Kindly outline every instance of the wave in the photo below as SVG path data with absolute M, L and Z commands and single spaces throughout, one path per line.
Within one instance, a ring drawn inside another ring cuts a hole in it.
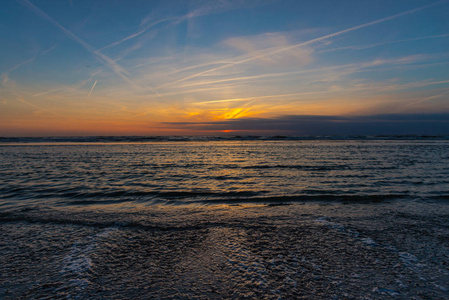
M 252 166 L 246 166 L 240 167 L 238 168 L 247 169 L 292 169 L 308 171 L 322 171 L 343 170 L 350 170 L 351 168 L 350 166 L 346 165 L 322 165 L 324 166 L 318 165 L 315 166 L 311 165 L 256 165 Z
M 83 204 L 107 202 L 116 203 L 120 201 L 127 201 L 158 198 L 163 199 L 173 199 L 180 200 L 188 198 L 217 198 L 221 197 L 232 198 L 253 197 L 265 194 L 268 191 L 234 191 L 218 192 L 196 191 L 145 191 L 121 189 L 111 190 L 104 190 L 88 191 L 88 188 L 80 187 L 72 189 L 62 189 L 54 187 L 27 187 L 25 195 L 23 189 L 14 187 L 9 189 L 7 188 L 0 189 L 2 193 L 1 199 L 26 199 L 28 194 L 32 199 L 61 199 L 63 203 L 68 200 L 76 200 L 68 203 L 76 203 Z
M 165 224 L 148 222 L 148 220 L 136 220 L 133 213 L 124 211 L 110 212 L 106 213 L 102 210 L 92 210 L 81 213 L 71 213 L 71 209 L 65 212 L 59 209 L 53 210 L 38 205 L 31 207 L 26 207 L 21 209 L 17 207 L 13 210 L 0 212 L 0 223 L 21 222 L 44 224 L 71 225 L 103 228 L 118 227 L 142 230 L 173 231 L 183 230 L 204 229 L 213 226 L 219 226 L 220 222 L 213 220 L 201 223 L 201 225 L 187 224 Z M 337 201 L 344 204 L 357 203 L 373 203 L 396 200 L 405 198 L 410 196 L 403 194 L 377 194 L 375 195 L 319 195 L 309 196 L 305 195 L 291 196 L 279 196 L 236 198 L 199 199 L 194 201 L 161 201 L 162 204 L 185 205 L 193 204 L 206 205 L 227 205 L 231 206 L 248 205 L 259 205 L 268 209 L 280 206 L 299 205 L 306 202 L 329 203 Z M 99 205 L 117 204 L 122 200 L 92 200 L 90 201 L 82 201 L 64 202 L 65 205 Z
M 358 191 L 319 189 L 307 188 L 289 194 L 277 193 L 268 189 L 252 190 L 221 190 L 217 191 L 199 190 L 185 190 L 181 189 L 169 190 L 113 188 L 93 189 L 87 186 L 83 186 L 72 188 L 63 188 L 56 186 L 48 186 L 36 185 L 21 189 L 15 186 L 0 188 L 0 199 L 7 200 L 13 200 L 19 203 L 34 200 L 40 200 L 50 201 L 58 205 L 106 205 L 127 202 L 162 204 L 179 204 L 202 203 L 206 204 L 221 203 L 233 203 L 286 202 L 323 201 L 356 202 L 374 202 L 407 197 L 413 197 L 405 191 L 393 193 L 369 194 Z M 305 169 L 319 171 L 334 170 L 345 166 L 310 166 Z M 253 168 L 278 168 L 281 166 L 254 166 Z M 441 198 L 447 197 L 446 193 L 435 195 Z M 282 166 L 299 168 L 301 166 Z
M 265 204 L 271 206 L 275 206 L 280 204 L 284 204 L 308 202 L 330 202 L 353 203 L 372 203 L 408 198 L 412 197 L 407 194 L 380 194 L 358 195 L 352 195 L 344 194 L 340 195 L 330 194 L 322 194 L 320 195 L 302 195 L 280 196 L 256 197 L 244 199 L 228 199 L 224 198 L 220 199 L 210 199 L 195 201 L 204 204 Z
M 375 203 L 393 200 L 412 198 L 412 196 L 405 194 L 374 194 L 368 195 L 328 194 L 310 195 L 312 194 L 302 195 L 278 196 L 260 196 L 259 193 L 242 192 L 240 193 L 216 194 L 206 197 L 202 194 L 193 197 L 187 193 L 181 193 L 181 197 L 177 197 L 168 192 L 168 196 L 162 197 L 142 198 L 136 201 L 135 199 L 115 199 L 107 200 L 97 199 L 85 200 L 63 201 L 59 204 L 66 205 L 110 205 L 128 202 L 135 202 L 154 205 L 154 204 L 167 205 L 193 205 L 197 204 L 206 205 L 217 205 L 222 204 L 235 205 L 246 204 L 267 205 L 272 206 L 297 203 L 314 202 L 321 202 L 358 203 Z M 444 196 L 438 196 L 438 199 L 445 199 Z
M 24 222 L 32 224 L 53 224 L 58 225 L 81 226 L 105 229 L 106 228 L 127 228 L 148 231 L 179 231 L 203 229 L 215 226 L 219 226 L 223 223 L 212 221 L 205 222 L 201 224 L 174 225 L 159 223 L 150 223 L 147 221 L 135 221 L 130 218 L 122 214 L 114 215 L 110 215 L 102 213 L 83 214 L 64 214 L 60 212 L 51 212 L 35 210 L 31 209 L 31 210 L 12 212 L 4 212 L 0 213 L 0 224 L 5 223 Z

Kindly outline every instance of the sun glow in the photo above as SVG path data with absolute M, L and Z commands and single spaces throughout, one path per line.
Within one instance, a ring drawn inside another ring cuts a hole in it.
M 250 114 L 250 109 L 236 108 L 234 108 L 222 115 L 223 118 L 226 119 L 235 119 L 249 116 Z
M 372 116 L 382 114 L 435 114 L 448 113 L 449 83 L 447 69 L 448 18 L 445 14 L 449 1 L 433 1 L 428 5 L 419 6 L 411 1 L 401 1 L 394 10 L 387 9 L 389 1 L 381 0 L 360 5 L 354 0 L 334 4 L 342 9 L 326 11 L 322 18 L 316 18 L 316 8 L 327 1 L 298 5 L 295 0 L 275 1 L 151 1 L 138 7 L 130 7 L 125 0 L 118 0 L 111 4 L 85 1 L 75 5 L 70 1 L 51 1 L 59 4 L 53 7 L 36 1 L 20 0 L 7 4 L 6 13 L 31 22 L 15 22 L 15 18 L 5 19 L 5 26 L 0 27 L 0 41 L 8 45 L 0 59 L 0 136 L 31 135 L 116 135 L 200 134 L 232 129 L 239 132 L 276 132 L 284 134 L 304 133 L 302 128 L 317 129 L 317 117 Z M 360 132 L 360 127 L 348 122 L 347 133 Z M 329 125 L 320 125 L 324 133 L 333 132 L 335 122 Z M 442 120 L 441 126 L 431 125 L 429 133 L 446 124 L 445 118 L 433 116 Z M 366 117 L 367 129 L 378 126 L 368 124 L 371 119 Z M 393 124 L 390 132 L 396 132 L 400 126 Z M 286 125 L 294 119 L 301 123 Z

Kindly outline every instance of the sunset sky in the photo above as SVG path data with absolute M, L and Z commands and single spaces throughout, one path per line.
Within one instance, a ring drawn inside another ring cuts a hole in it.
M 317 134 L 449 134 L 449 1 L 411 0 L 213 0 L 132 0 L 3 0 L 0 12 L 0 136 L 110 135 Z

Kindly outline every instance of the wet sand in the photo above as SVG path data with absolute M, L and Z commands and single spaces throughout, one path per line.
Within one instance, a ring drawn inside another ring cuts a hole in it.
M 314 299 L 449 299 L 449 205 L 441 202 L 407 202 L 393 201 L 378 203 L 311 203 L 273 206 L 263 205 L 159 207 L 92 207 L 88 209 L 70 207 L 17 210 L 2 214 L 0 229 L 1 243 L 0 254 L 1 276 L 0 297 L 5 299 L 28 298 L 50 298 L 89 299 L 93 298 L 132 299 L 158 298 L 199 299 L 241 298 L 258 299 L 299 298 Z

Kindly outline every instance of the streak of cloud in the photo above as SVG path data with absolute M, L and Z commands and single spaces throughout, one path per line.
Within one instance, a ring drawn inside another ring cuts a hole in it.
M 325 93 L 331 91 L 321 91 L 317 92 L 305 92 L 286 94 L 267 95 L 265 96 L 256 96 L 244 98 L 224 99 L 219 100 L 215 100 L 200 102 L 192 103 L 195 104 L 209 104 L 226 102 L 230 102 L 247 101 L 255 99 L 255 100 L 262 99 L 279 98 L 295 96 L 306 95 L 320 94 Z
M 412 14 L 425 9 L 447 2 L 447 0 L 436 2 L 431 4 L 420 7 L 387 17 L 363 24 L 349 28 L 330 34 L 317 38 L 304 42 L 284 47 L 253 56 L 237 61 L 233 62 L 214 68 L 197 73 L 165 84 L 159 87 L 166 87 L 181 82 L 191 79 L 196 78 L 205 74 L 226 68 L 249 62 L 272 55 L 280 53 L 296 48 L 307 46 L 313 44 L 339 36 L 350 32 L 355 31 L 391 20 L 407 15 Z
M 208 4 L 186 14 L 179 16 L 172 16 L 164 18 L 154 21 L 147 25 L 146 24 L 150 21 L 150 17 L 148 16 L 142 20 L 141 25 L 146 25 L 145 26 L 137 31 L 119 40 L 101 48 L 97 51 L 102 51 L 109 48 L 114 47 L 121 44 L 126 41 L 131 40 L 140 36 L 146 32 L 150 29 L 158 25 L 163 23 L 170 22 L 169 25 L 177 25 L 183 22 L 199 17 L 209 15 L 216 14 L 245 6 L 244 2 L 238 1 L 218 1 L 216 2 L 207 2 Z
M 138 85 L 128 77 L 129 73 L 112 59 L 102 53 L 67 29 L 43 11 L 37 7 L 28 0 L 16 0 L 26 6 L 40 16 L 55 26 L 62 31 L 65 35 L 71 39 L 76 42 L 89 52 L 95 56 L 99 61 L 108 66 L 119 76 L 125 81 L 130 84 L 133 88 L 137 89 L 142 90 L 142 87 Z M 154 93 L 159 96 L 159 93 L 155 90 L 147 85 L 146 87 L 150 89 Z
M 87 98 L 91 98 L 90 97 L 97 83 L 97 81 L 95 81 L 87 97 Z
M 20 95 L 17 94 L 17 93 L 13 93 L 15 94 L 16 101 L 17 100 L 22 103 L 39 110 L 40 111 L 46 112 L 48 113 L 57 116 L 62 117 L 64 116 L 60 114 L 49 109 L 41 107 L 26 100 Z
M 406 56 L 390 59 L 376 59 L 360 63 L 355 63 L 333 66 L 307 69 L 291 72 L 260 74 L 252 76 L 237 77 L 215 80 L 202 80 L 194 81 L 190 83 L 176 86 L 179 90 L 162 93 L 161 97 L 168 97 L 191 94 L 227 90 L 233 90 L 236 97 L 221 99 L 212 99 L 205 101 L 199 101 L 192 98 L 193 102 L 188 103 L 195 105 L 208 105 L 206 104 L 246 101 L 256 98 L 260 100 L 265 99 L 274 99 L 281 100 L 290 97 L 292 101 L 295 96 L 307 96 L 324 94 L 329 93 L 344 92 L 336 89 L 331 86 L 332 82 L 336 82 L 340 83 L 342 79 L 349 75 L 360 72 L 386 71 L 391 69 L 411 67 L 416 68 L 429 66 L 428 64 L 418 65 L 416 63 L 422 60 L 426 60 L 430 57 L 422 56 L 418 57 L 414 56 Z M 369 93 L 383 91 L 393 91 L 403 89 L 422 87 L 437 84 L 444 84 L 446 81 L 423 81 L 392 85 L 383 83 L 381 84 L 361 84 L 359 79 L 345 84 L 342 88 L 348 94 L 352 92 L 362 92 Z M 294 78 L 298 83 L 294 86 L 305 88 L 302 92 L 282 93 L 277 93 L 273 94 L 268 91 L 252 90 L 250 85 L 241 85 L 245 81 L 249 82 L 254 81 L 255 85 L 262 80 L 272 80 L 273 78 L 281 80 L 287 78 L 290 80 Z M 312 83 L 322 86 L 319 91 L 313 92 L 309 88 Z M 238 96 L 239 86 L 243 89 L 239 90 L 247 96 Z M 206 86 L 203 88 L 193 88 L 197 86 Z M 412 63 L 412 67 L 407 65 Z
M 43 92 L 32 95 L 32 97 L 36 97 L 52 93 L 64 89 L 64 87 L 62 88 L 58 88 Z
M 112 43 L 97 50 L 98 51 L 102 51 L 108 48 L 110 48 L 118 45 L 124 42 L 135 38 L 141 35 L 150 29 L 154 27 L 159 24 L 163 23 L 167 21 L 172 20 L 172 18 L 163 18 L 165 19 L 158 20 L 154 22 L 153 22 L 142 29 L 118 41 Z
M 446 91 L 446 92 L 435 94 L 437 95 L 434 95 L 422 98 L 420 100 L 405 104 L 403 107 L 407 107 L 414 106 L 414 105 L 429 101 L 440 98 L 449 94 L 449 91 Z
M 0 75 L 0 77 L 2 80 L 2 85 L 5 85 L 9 80 L 9 74 L 13 71 L 24 65 L 34 61 L 36 58 L 37 57 L 33 57 L 33 58 L 26 60 L 14 66 L 8 70 L 4 72 Z
M 127 77 L 127 71 L 117 64 L 112 59 L 101 53 L 95 50 L 95 48 L 90 45 L 83 40 L 78 37 L 70 31 L 64 27 L 51 17 L 33 4 L 28 0 L 16 0 L 29 8 L 37 14 L 55 26 L 62 31 L 65 35 L 71 39 L 76 42 L 97 58 L 100 62 L 105 63 L 118 75 L 122 77 L 126 81 L 133 85 L 135 84 Z
M 362 50 L 381 46 L 390 44 L 406 42 L 413 41 L 417 41 L 431 39 L 442 38 L 449 37 L 449 34 L 444 34 L 442 35 L 437 35 L 421 37 L 406 39 L 397 40 L 384 42 L 380 43 L 370 44 L 372 45 L 353 46 L 341 47 L 330 49 L 323 50 L 319 51 L 319 53 L 330 52 L 344 50 Z
M 44 95 L 53 93 L 58 91 L 67 90 L 76 90 L 80 88 L 92 80 L 92 79 L 103 71 L 99 70 L 94 72 L 89 76 L 89 78 L 83 80 L 77 83 L 70 85 L 68 85 L 53 89 L 38 93 L 32 95 L 32 97 L 36 97 Z
M 10 73 L 18 69 L 23 66 L 28 64 L 36 60 L 38 57 L 43 56 L 50 52 L 57 47 L 57 43 L 51 47 L 45 50 L 39 54 L 33 57 L 15 65 L 8 70 L 0 74 L 1 83 L 4 88 L 10 80 Z
M 5 79 L 6 79 L 9 77 L 9 73 L 10 73 L 26 64 L 33 62 L 34 60 L 40 56 L 42 56 L 50 52 L 57 47 L 57 44 L 56 44 L 51 47 L 45 50 L 41 53 L 33 57 L 15 65 L 5 72 L 3 72 L 0 76 Z
M 220 83 L 224 83 L 238 81 L 236 82 L 251 81 L 261 79 L 266 79 L 276 77 L 283 77 L 295 75 L 316 73 L 317 72 L 328 72 L 334 70 L 343 69 L 347 69 L 352 68 L 355 72 L 355 68 L 363 68 L 367 66 L 367 64 L 346 64 L 348 65 L 333 66 L 331 67 L 317 68 L 288 72 L 280 72 L 276 73 L 260 74 L 249 76 L 236 77 L 216 80 L 203 81 L 180 85 L 176 86 L 181 88 L 205 85 L 211 85 Z

